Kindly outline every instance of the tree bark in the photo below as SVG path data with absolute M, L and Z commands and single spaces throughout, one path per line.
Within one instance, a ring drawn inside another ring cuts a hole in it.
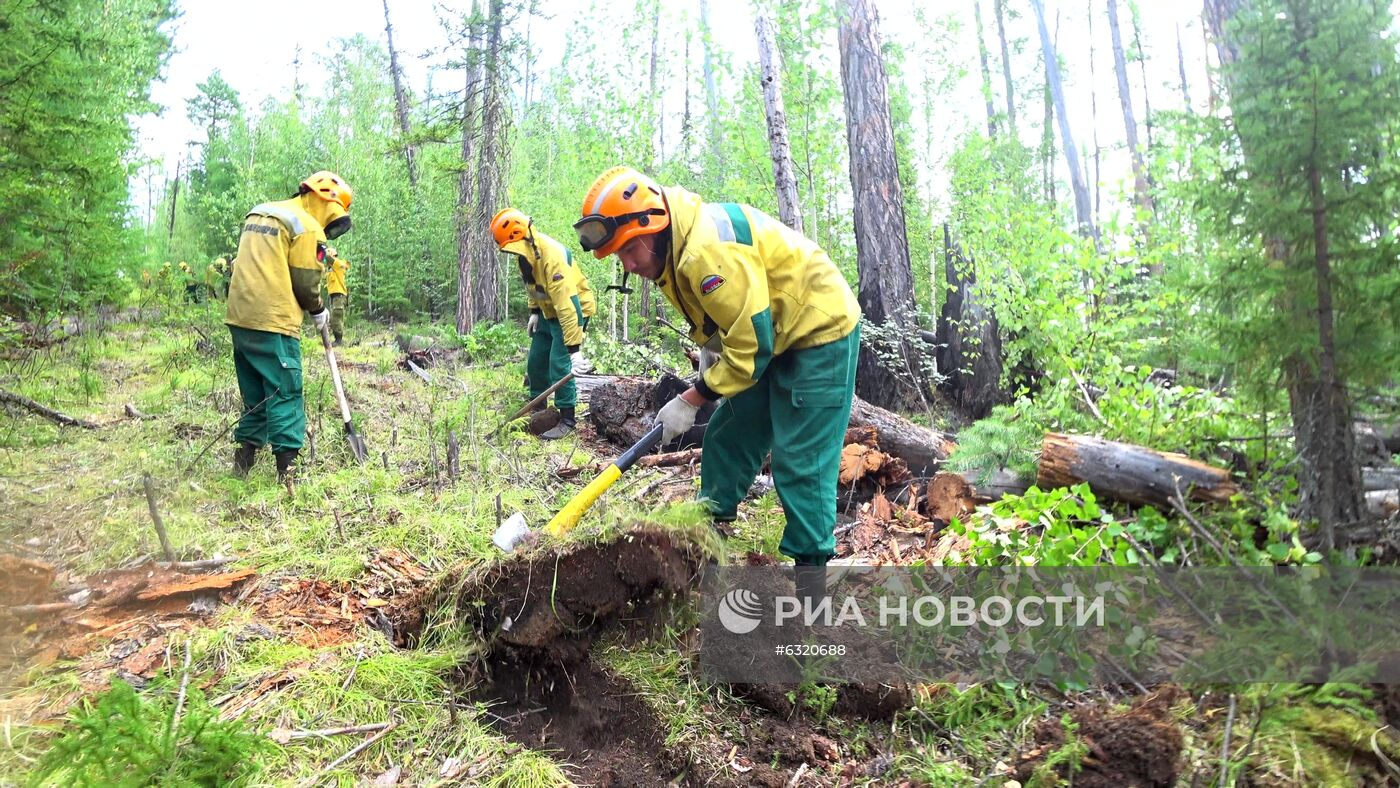
M 1187 112 L 1191 112 L 1191 101 L 1187 76 L 1184 58 L 1184 53 L 1179 24 L 1177 27 L 1177 48 L 1180 85 L 1185 106 Z
M 857 427 L 872 427 L 877 430 L 880 450 L 888 454 L 904 460 L 913 474 L 917 476 L 927 476 L 935 473 L 957 447 L 951 436 L 916 424 L 895 413 L 885 410 L 858 397 L 854 399 L 848 426 Z
M 798 193 L 788 134 L 778 59 L 771 20 L 762 14 L 756 17 L 755 26 L 759 49 L 760 77 L 764 98 L 771 158 L 780 220 L 798 233 L 803 232 Z
M 397 120 L 402 137 L 403 151 L 410 186 L 417 195 L 418 183 L 415 146 L 411 142 L 407 100 L 403 86 L 397 51 L 393 39 L 393 30 L 390 20 L 388 0 L 383 0 L 385 27 L 391 71 L 395 96 Z
M 89 429 L 96 429 L 98 425 L 87 421 L 74 418 L 44 406 L 29 398 L 4 390 L 0 390 L 0 402 L 15 405 L 26 409 L 62 426 L 74 426 Z
M 1040 37 L 1047 80 L 1053 99 L 1060 132 L 1062 147 L 1070 173 L 1076 214 L 1080 235 L 1098 242 L 1098 234 L 1093 222 L 1088 189 L 1079 160 L 1078 151 L 1073 138 L 1066 106 L 1055 46 L 1052 42 L 1045 20 L 1043 0 L 1031 0 L 1035 13 Z
M 1009 130 L 1013 139 L 1017 137 L 1015 94 L 1010 61 L 1008 41 L 1005 30 L 1004 15 L 1004 0 L 993 0 L 999 39 L 1005 89 Z
M 477 100 L 480 70 L 479 32 L 477 18 L 480 12 L 479 0 L 474 0 L 467 39 L 468 43 L 465 61 L 465 87 L 462 106 L 461 170 L 458 176 L 458 197 L 456 209 L 458 261 L 458 298 L 456 308 L 456 328 L 461 335 L 470 332 L 475 322 L 473 290 L 475 279 L 475 229 L 472 225 L 475 217 L 472 207 L 474 203 L 473 174 L 475 167 L 474 145 L 476 132 Z
M 973 0 L 976 33 L 978 44 L 980 69 L 987 121 L 988 138 L 994 138 L 996 134 L 996 114 L 993 101 L 989 60 L 989 56 L 985 40 L 981 8 L 981 0 Z
M 860 305 L 872 328 L 863 339 L 858 362 L 857 390 L 862 397 L 887 408 L 915 407 L 924 397 L 926 384 L 909 334 L 915 330 L 912 274 L 903 209 L 902 185 L 899 176 L 876 10 L 871 0 L 847 0 L 838 33 L 850 161 Z
M 1161 452 L 1135 445 L 1086 436 L 1047 433 L 1044 439 L 1036 483 L 1042 490 L 1087 483 L 1096 495 L 1130 503 L 1167 506 L 1178 490 L 1188 500 L 1219 504 L 1227 503 L 1239 490 L 1226 471 L 1178 454 Z
M 1127 135 L 1128 151 L 1133 157 L 1133 193 L 1138 209 L 1149 215 L 1152 210 L 1152 192 L 1148 189 L 1147 166 L 1142 159 L 1142 150 L 1137 138 L 1137 120 L 1133 114 L 1133 90 L 1128 83 L 1128 61 L 1123 55 L 1123 38 L 1119 26 L 1119 0 L 1109 0 L 1109 34 L 1113 39 L 1113 72 L 1119 82 L 1119 101 L 1123 108 L 1123 130 Z
M 1001 389 L 1002 362 L 999 328 L 995 315 L 976 300 L 975 286 L 976 280 L 975 261 L 965 257 L 960 248 L 952 239 L 950 228 L 944 224 L 944 276 L 948 290 L 934 338 L 939 372 L 943 377 L 940 388 L 949 394 L 960 414 L 970 419 L 984 418 L 1004 398 Z
M 1117 0 L 1108 0 L 1107 4 L 1116 78 L 1125 127 L 1126 140 L 1130 151 L 1134 178 L 1135 203 L 1144 216 L 1150 216 L 1154 210 L 1142 149 L 1139 143 L 1136 119 L 1133 112 L 1132 99 L 1117 10 Z M 1139 228 L 1144 224 L 1139 220 Z
M 481 118 L 482 144 L 477 170 L 478 179 L 476 208 L 472 230 L 477 240 L 478 262 L 473 292 L 474 319 L 497 323 L 505 317 L 501 299 L 499 258 L 488 224 L 499 204 L 498 190 L 504 173 L 508 171 L 505 161 L 508 154 L 505 143 L 504 115 L 501 89 L 502 67 L 502 33 L 504 22 L 504 0 L 490 0 L 490 17 L 486 43 Z

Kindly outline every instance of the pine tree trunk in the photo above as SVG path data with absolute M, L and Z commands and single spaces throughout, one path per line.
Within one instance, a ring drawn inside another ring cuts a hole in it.
M 979 58 L 983 93 L 987 120 L 988 138 L 995 138 L 996 132 L 995 112 L 992 93 L 988 50 L 986 46 L 981 9 L 981 0 L 973 0 L 976 32 L 978 42 Z
M 903 209 L 902 185 L 899 176 L 876 10 L 872 0 L 847 0 L 838 30 L 838 36 L 850 160 L 860 304 L 865 318 L 876 328 L 863 338 L 858 364 L 857 391 L 864 398 L 885 408 L 912 407 L 920 403 L 926 384 L 915 372 L 919 367 L 910 335 L 915 332 L 912 274 Z M 885 358 L 882 362 L 874 348 L 882 346 Z M 883 337 L 874 336 L 882 328 Z
M 1130 151 L 1134 178 L 1135 203 L 1145 217 L 1150 217 L 1154 210 L 1143 153 L 1139 143 L 1136 120 L 1133 110 L 1131 93 L 1121 36 L 1117 10 L 1117 0 L 1108 0 L 1107 4 L 1109 25 L 1112 43 L 1115 71 L 1125 127 L 1126 140 Z
M 1014 82 L 1012 76 L 1008 41 L 1005 30 L 1004 13 L 1004 0 L 993 0 L 999 39 L 1006 98 L 1008 121 L 1011 136 L 1016 139 L 1017 133 Z
M 478 262 L 473 291 L 474 319 L 497 322 L 503 319 L 504 312 L 500 299 L 500 270 L 497 251 L 488 226 L 491 217 L 498 207 L 498 193 L 503 175 L 508 169 L 503 161 L 506 157 L 501 85 L 502 65 L 502 33 L 504 10 L 504 0 L 491 0 L 485 56 L 481 119 L 482 145 L 477 170 L 478 180 L 473 231 Z
M 465 73 L 466 77 L 462 109 L 461 170 L 458 177 L 458 197 L 456 209 L 456 230 L 458 254 L 458 295 L 455 318 L 457 331 L 463 334 L 470 332 L 475 322 L 473 291 L 475 280 L 475 229 L 473 225 L 475 218 L 472 174 L 475 169 L 474 145 L 476 132 L 477 98 L 480 81 L 480 43 L 477 22 L 470 23 Z M 474 21 L 480 10 L 478 0 L 473 1 L 472 17 Z
M 803 231 L 795 172 L 791 155 L 780 75 L 771 20 L 759 13 L 755 22 L 760 64 L 760 79 L 763 89 L 770 151 L 780 221 L 799 233 Z
M 1097 232 L 1092 220 L 1089 192 L 1079 160 L 1078 150 L 1074 142 L 1066 107 L 1057 54 L 1045 21 L 1043 0 L 1030 0 L 1035 12 L 1040 37 L 1047 80 L 1053 99 L 1060 132 L 1062 146 L 1070 174 L 1073 191 L 1076 217 L 1081 235 L 1094 239 L 1097 245 Z

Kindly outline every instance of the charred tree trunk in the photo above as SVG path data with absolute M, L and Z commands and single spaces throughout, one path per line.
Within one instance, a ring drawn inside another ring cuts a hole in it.
M 1132 105 L 1132 99 L 1117 10 L 1117 0 L 1107 0 L 1109 26 L 1112 43 L 1115 72 L 1125 128 L 1126 140 L 1130 151 L 1134 178 L 1134 188 L 1135 202 L 1142 217 L 1138 223 L 1140 228 L 1154 210 L 1144 156 L 1138 140 L 1137 124 Z
M 996 112 L 994 108 L 989 61 L 989 56 L 985 40 L 981 8 L 981 0 L 973 0 L 976 32 L 978 44 L 980 69 L 987 121 L 988 138 L 994 138 L 996 134 Z
M 474 149 L 477 130 L 477 98 L 481 75 L 480 66 L 479 30 L 476 19 L 480 11 L 479 3 L 473 0 L 472 20 L 469 25 L 465 72 L 466 76 L 461 119 L 462 130 L 461 151 L 462 168 L 458 177 L 458 197 L 456 209 L 456 230 L 458 254 L 458 296 L 455 315 L 457 332 L 464 334 L 470 332 L 475 322 L 473 291 L 476 277 L 475 271 L 476 257 L 475 239 L 478 231 L 472 226 L 475 220 L 473 180 L 472 176 L 476 165 Z
M 896 409 L 916 407 L 924 397 L 926 383 L 918 373 L 920 366 L 910 335 L 914 330 L 913 282 L 903 209 L 902 185 L 899 176 L 876 10 L 871 0 L 847 0 L 838 33 L 853 193 L 860 307 L 873 328 L 863 340 L 858 362 L 857 389 L 861 396 L 879 405 Z
M 1076 217 L 1081 235 L 1094 239 L 1097 246 L 1098 233 L 1093 223 L 1089 193 L 1070 126 L 1059 69 L 1057 53 L 1045 21 L 1043 0 L 1030 0 L 1034 9 L 1042 45 L 1043 58 L 1047 80 L 1052 96 L 1059 127 L 1062 146 L 1071 177 Z
M 976 281 L 975 262 L 965 257 L 952 239 L 949 227 L 944 225 L 944 268 L 948 291 L 934 338 L 939 371 L 943 378 L 940 388 L 947 392 L 961 415 L 971 420 L 985 417 L 1004 397 L 1000 387 L 1002 364 L 999 329 L 995 315 L 977 301 L 974 288 Z
M 1239 490 L 1226 471 L 1178 454 L 1160 452 L 1140 446 L 1084 436 L 1047 433 L 1044 439 L 1036 483 L 1042 490 L 1087 483 L 1096 495 L 1131 503 L 1168 506 L 1178 491 L 1187 500 L 1219 504 L 1227 503 Z
M 500 286 L 501 273 L 496 250 L 488 224 L 498 205 L 498 191 L 503 175 L 508 169 L 503 161 L 506 157 L 504 119 L 501 85 L 502 65 L 502 32 L 504 21 L 504 0 L 491 0 L 483 72 L 481 120 L 481 154 L 477 166 L 478 180 L 473 231 L 478 252 L 478 263 L 473 290 L 473 310 L 475 319 L 497 322 L 504 318 Z
M 755 26 L 759 52 L 760 76 L 764 98 L 771 158 L 780 220 L 798 233 L 803 232 L 795 172 L 791 155 L 777 53 L 771 21 L 760 13 L 756 19 Z
M 1005 30 L 1004 13 L 1004 0 L 993 0 L 999 39 L 1007 107 L 1008 125 L 1012 139 L 1017 137 L 1015 94 L 1010 61 L 1008 41 Z

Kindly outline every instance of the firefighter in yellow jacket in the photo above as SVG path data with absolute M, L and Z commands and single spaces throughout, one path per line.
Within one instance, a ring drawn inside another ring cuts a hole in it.
M 583 248 L 601 258 L 616 253 L 625 271 L 653 280 L 688 323 L 690 336 L 701 348 L 701 375 L 693 386 L 662 407 L 657 416 L 667 441 L 691 428 L 700 405 L 724 397 L 708 424 L 704 441 L 701 493 L 717 522 L 731 521 L 770 450 L 774 481 L 787 518 L 779 550 L 800 565 L 823 566 L 834 553 L 837 475 L 854 389 L 860 314 L 857 300 L 829 256 L 813 242 L 747 204 L 707 202 L 680 187 L 662 187 L 632 168 L 619 167 L 603 172 L 588 191 L 575 229 Z
M 492 234 L 500 250 L 516 256 L 528 296 L 530 311 L 527 327 L 532 340 L 527 359 L 527 375 L 531 398 L 538 396 L 567 374 L 586 374 L 594 368 L 581 351 L 588 322 L 595 312 L 595 302 L 589 283 L 569 250 L 559 242 L 534 228 L 530 218 L 517 209 L 507 208 L 496 213 L 491 222 Z M 554 393 L 554 403 L 561 415 L 560 424 L 540 436 L 546 439 L 557 439 L 569 434 L 576 426 L 577 387 L 571 380 Z
M 329 247 L 328 252 L 329 265 L 326 282 L 326 286 L 331 316 L 329 325 L 336 345 L 340 345 L 343 339 L 345 313 L 348 300 L 347 278 L 349 263 L 337 253 L 334 247 Z
M 235 452 L 233 472 L 243 478 L 252 466 L 259 448 L 269 445 L 275 457 L 279 478 L 290 482 L 304 437 L 305 423 L 300 336 L 304 312 L 310 313 L 317 330 L 328 324 L 329 316 L 320 296 L 320 284 L 329 242 L 350 229 L 349 209 L 353 195 L 348 183 L 333 173 L 321 170 L 302 181 L 295 196 L 285 200 L 258 204 L 245 215 L 227 301 L 226 322 L 232 334 L 235 369 L 243 402 L 242 416 L 233 436 L 240 446 Z

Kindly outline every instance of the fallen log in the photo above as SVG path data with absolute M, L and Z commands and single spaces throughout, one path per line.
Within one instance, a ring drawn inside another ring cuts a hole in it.
M 958 474 L 973 487 L 975 497 L 982 502 L 997 502 L 1005 495 L 1023 495 L 1031 485 L 1030 481 L 1006 468 L 1002 468 L 987 474 L 977 470 L 967 471 Z
M 1400 468 L 1362 468 L 1363 484 L 1363 490 L 1367 492 L 1400 489 Z
M 853 402 L 849 426 L 870 426 L 878 430 L 878 441 L 881 451 L 904 460 L 914 476 L 931 476 L 949 456 L 957 444 L 948 436 L 935 430 L 920 426 L 899 415 L 878 407 L 856 397 Z
M 687 450 L 641 457 L 636 464 L 640 467 L 669 467 L 689 465 L 693 462 L 698 462 L 702 457 L 702 448 L 696 448 Z
M 1224 503 L 1240 490 L 1226 471 L 1178 454 L 1161 452 L 1144 447 L 1087 436 L 1047 433 L 1044 439 L 1036 484 L 1044 490 L 1087 482 L 1096 495 L 1130 503 L 1168 506 L 1178 485 L 1190 500 L 1211 503 Z
M 86 429 L 97 429 L 98 425 L 88 421 L 77 419 L 42 405 L 36 401 L 15 393 L 0 389 L 0 403 L 8 403 L 24 408 L 61 426 L 74 426 Z

